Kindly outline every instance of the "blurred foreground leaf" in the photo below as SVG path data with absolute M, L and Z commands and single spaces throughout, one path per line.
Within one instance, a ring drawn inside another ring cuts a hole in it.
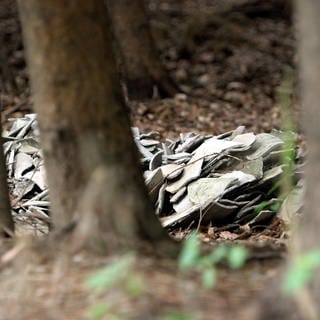
M 208 257 L 213 265 L 214 264 L 221 262 L 227 256 L 228 252 L 228 247 L 225 245 L 220 245 L 208 255 Z
M 105 289 L 110 287 L 122 280 L 129 274 L 131 268 L 134 261 L 134 254 L 130 253 L 120 258 L 119 260 L 95 272 L 88 277 L 85 283 L 89 289 Z
M 235 247 L 231 247 L 227 257 L 228 262 L 229 266 L 233 269 L 238 269 L 243 267 L 248 257 L 248 251 L 245 247 L 241 246 L 233 246 Z
M 195 319 L 192 315 L 184 313 L 174 312 L 169 312 L 160 319 L 163 320 L 195 320 Z
M 129 295 L 133 298 L 137 298 L 141 296 L 142 296 L 145 291 L 144 283 L 142 278 L 136 275 L 131 275 L 127 281 L 126 286 L 126 290 Z
M 185 270 L 189 269 L 196 266 L 199 260 L 201 251 L 200 246 L 200 241 L 198 238 L 196 233 L 192 233 L 184 242 L 183 245 L 179 258 L 179 265 L 180 269 Z
M 103 318 L 107 313 L 109 309 L 109 307 L 106 303 L 100 302 L 92 305 L 89 310 L 90 318 L 94 320 L 98 320 L 103 319 Z
M 287 273 L 284 279 L 283 285 L 283 289 L 286 294 L 291 295 L 297 294 L 299 290 L 311 282 L 312 279 L 316 270 L 316 268 L 320 267 L 320 250 L 315 250 L 300 255 L 298 259 L 291 264 Z
M 203 271 L 202 277 L 203 283 L 203 287 L 206 289 L 210 289 L 214 287 L 216 283 L 217 275 L 216 269 L 214 268 L 208 268 Z

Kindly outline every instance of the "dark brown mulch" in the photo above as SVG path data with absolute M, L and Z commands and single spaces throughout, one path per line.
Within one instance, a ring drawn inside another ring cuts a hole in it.
M 229 1 L 235 5 L 228 9 L 218 1 L 184 1 L 180 2 L 162 1 L 152 1 L 150 6 L 155 34 L 162 51 L 162 56 L 171 75 L 186 94 L 171 99 L 152 101 L 144 103 L 138 102 L 132 104 L 133 122 L 146 130 L 157 129 L 165 136 L 170 135 L 176 136 L 181 132 L 193 131 L 219 133 L 231 130 L 240 125 L 244 125 L 250 130 L 256 132 L 269 131 L 273 128 L 280 128 L 280 109 L 277 92 L 283 78 L 289 71 L 295 78 L 295 73 L 290 71 L 295 70 L 295 43 L 290 16 L 283 8 L 285 1 L 271 1 L 269 5 L 274 9 L 268 11 L 258 10 L 262 2 L 255 1 L 256 15 L 244 5 L 253 1 Z M 298 105 L 295 99 L 292 107 L 295 113 Z
M 26 112 L 30 110 L 31 103 L 29 98 L 30 94 L 29 84 L 24 54 L 20 24 L 18 18 L 16 1 L 10 0 L 1 0 L 0 3 L 0 84 L 0 107 L 2 111 L 2 122 L 5 122 L 9 117 L 13 116 L 17 117 L 21 116 Z

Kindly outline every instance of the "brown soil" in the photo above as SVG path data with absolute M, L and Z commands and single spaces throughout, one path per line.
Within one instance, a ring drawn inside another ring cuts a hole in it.
M 147 130 L 156 129 L 166 136 L 176 136 L 180 133 L 194 131 L 215 134 L 232 130 L 241 125 L 255 132 L 267 132 L 274 128 L 280 128 L 280 108 L 277 95 L 279 87 L 284 76 L 289 73 L 294 77 L 295 50 L 291 22 L 286 14 L 278 16 L 284 1 L 275 1 L 274 6 L 259 13 L 259 8 L 263 5 L 259 1 L 256 6 L 236 6 L 237 3 L 254 3 L 258 1 L 228 1 L 230 7 L 221 6 L 221 1 L 183 1 L 173 4 L 169 1 L 151 1 L 151 5 L 155 37 L 161 40 L 162 56 L 172 76 L 187 95 L 180 95 L 173 99 L 160 100 L 145 102 L 137 102 L 132 105 L 134 123 Z M 294 98 L 293 111 L 298 108 L 298 102 Z
M 175 137 L 183 132 L 222 133 L 243 125 L 256 132 L 267 131 L 281 127 L 279 101 L 277 93 L 283 77 L 295 70 L 295 51 L 289 9 L 284 1 L 270 1 L 270 6 L 251 0 L 213 1 L 197 0 L 171 1 L 150 0 L 150 9 L 154 33 L 164 61 L 172 77 L 184 92 L 171 99 L 155 99 L 148 101 L 135 101 L 130 103 L 133 123 L 144 131 L 157 130 L 164 137 Z M 83 283 L 87 276 L 95 269 L 118 259 L 120 255 L 101 258 L 83 253 L 76 254 L 66 261 L 62 256 L 56 260 L 40 258 L 47 255 L 40 255 L 35 259 L 30 259 L 30 251 L 18 249 L 21 244 L 10 244 L 0 243 L 0 260 L 0 319 L 91 319 L 89 309 L 97 302 L 107 303 L 109 310 L 101 319 L 234 319 L 254 319 L 259 296 L 277 276 L 283 261 L 283 251 L 276 250 L 286 236 L 282 223 L 277 221 L 263 232 L 247 235 L 245 230 L 239 230 L 237 234 L 223 230 L 217 231 L 215 238 L 209 235 L 209 230 L 202 230 L 202 239 L 210 245 L 217 239 L 224 241 L 249 239 L 244 243 L 251 246 L 254 253 L 250 262 L 241 271 L 233 271 L 224 266 L 219 267 L 219 279 L 216 287 L 211 290 L 202 289 L 200 273 L 183 274 L 177 270 L 175 262 L 159 260 L 149 257 L 141 257 L 136 260 L 133 270 L 143 281 L 143 291 L 139 296 L 131 297 L 121 284 L 99 293 L 86 289 Z M 8 118 L 17 117 L 31 110 L 32 104 L 29 95 L 29 85 L 26 72 L 19 24 L 16 15 L 14 0 L 0 0 L 0 40 L 6 49 L 0 59 L 0 76 L 2 119 L 6 127 Z M 299 103 L 297 96 L 293 91 L 292 112 L 297 115 Z M 169 318 L 169 312 L 189 314 L 190 318 Z M 183 231 L 174 235 L 178 240 L 185 235 Z
M 170 260 L 160 260 L 150 257 L 137 257 L 127 276 L 139 280 L 139 293 L 130 291 L 123 280 L 110 288 L 97 291 L 87 288 L 85 284 L 88 278 L 94 271 L 111 264 L 122 257 L 118 255 L 101 258 L 84 253 L 75 254 L 70 258 L 62 256 L 54 260 L 48 257 L 43 248 L 36 251 L 36 255 L 28 250 L 19 252 L 18 243 L 16 253 L 15 248 L 6 253 L 12 253 L 12 263 L 2 264 L 0 279 L 1 296 L 0 319 L 94 319 L 91 309 L 102 303 L 108 306 L 108 310 L 103 317 L 95 319 L 129 319 L 145 320 L 186 319 L 220 320 L 225 319 L 256 319 L 258 295 L 262 293 L 279 273 L 281 262 L 281 251 L 274 249 L 266 250 L 265 246 L 255 248 L 259 255 L 254 257 L 239 271 L 230 270 L 225 265 L 217 268 L 218 277 L 216 286 L 212 289 L 203 289 L 201 282 L 201 272 L 193 271 L 188 273 L 179 271 L 175 262 Z M 175 318 L 169 318 L 170 314 L 176 314 Z

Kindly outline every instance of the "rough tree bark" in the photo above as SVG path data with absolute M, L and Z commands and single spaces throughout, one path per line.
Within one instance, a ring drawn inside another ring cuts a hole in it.
M 11 208 L 9 200 L 7 180 L 7 174 L 4 155 L 2 147 L 3 143 L 1 135 L 2 130 L 2 126 L 0 122 L 0 144 L 1 148 L 0 153 L 0 236 L 11 236 L 14 231 L 14 225 L 13 220 L 11 214 Z
M 304 211 L 302 217 L 297 222 L 297 229 L 292 235 L 292 247 L 289 253 L 289 259 L 293 260 L 300 257 L 301 254 L 314 250 L 319 250 L 320 246 L 319 229 L 320 231 L 320 211 L 319 207 L 320 185 L 320 130 L 319 123 L 320 119 L 319 115 L 320 105 L 320 58 L 320 21 L 318 15 L 320 11 L 320 2 L 317 0 L 295 0 L 299 59 L 300 81 L 303 110 L 302 122 L 306 136 L 308 145 L 308 159 L 305 177 L 306 185 L 306 192 L 304 200 Z M 271 319 L 278 320 L 287 319 L 316 320 L 320 319 L 320 306 L 319 302 L 320 292 L 320 272 L 316 269 L 311 285 L 301 291 L 294 301 L 280 292 L 279 285 L 281 279 L 273 285 L 273 291 L 263 300 L 259 320 L 267 320 Z
M 320 193 L 320 129 L 319 125 L 320 117 L 320 89 L 320 22 L 318 14 L 320 11 L 320 2 L 317 0 L 296 0 L 298 39 L 298 46 L 300 58 L 300 69 L 302 96 L 303 112 L 303 122 L 308 144 L 308 163 L 306 175 L 306 185 L 305 206 L 304 215 L 300 225 L 300 236 L 302 248 L 302 252 L 320 248 L 319 229 L 320 231 L 320 203 L 319 199 Z M 320 316 L 320 306 L 319 302 L 320 292 L 320 272 L 317 272 L 310 288 L 311 293 L 317 313 L 317 320 Z
M 123 246 L 134 246 L 142 239 L 148 240 L 155 245 L 162 245 L 168 249 L 172 243 L 153 212 L 139 167 L 136 147 L 131 136 L 131 131 L 127 111 L 123 102 L 113 54 L 106 6 L 103 0 L 80 1 L 76 0 L 21 0 L 18 1 L 27 51 L 27 57 L 35 103 L 34 108 L 38 115 L 42 143 L 49 185 L 53 222 L 56 229 L 60 230 L 71 224 L 75 220 L 93 218 L 95 222 L 89 236 L 98 236 L 98 240 L 111 245 L 110 240 L 123 240 Z
M 134 99 L 144 99 L 151 98 L 156 86 L 161 96 L 172 96 L 180 91 L 177 86 L 170 77 L 161 61 L 151 33 L 148 19 L 144 4 L 144 0 L 137 0 L 133 1 L 127 0 L 107 0 L 111 20 L 115 38 L 120 57 L 122 73 L 126 86 L 128 97 Z

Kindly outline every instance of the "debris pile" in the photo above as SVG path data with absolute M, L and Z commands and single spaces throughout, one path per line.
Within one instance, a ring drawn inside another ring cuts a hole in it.
M 4 149 L 8 173 L 8 181 L 12 208 L 15 220 L 30 222 L 28 218 L 33 218 L 32 225 L 35 219 L 48 223 L 50 221 L 49 212 L 49 207 L 48 190 L 46 181 L 44 164 L 39 139 L 39 133 L 35 114 L 28 114 L 23 118 L 15 119 L 10 130 L 3 133 Z
M 133 128 L 134 137 L 142 158 L 145 179 L 158 215 L 164 227 L 171 229 L 179 227 L 196 227 L 199 223 L 207 225 L 220 226 L 231 224 L 241 225 L 245 224 L 254 225 L 266 225 L 279 212 L 283 199 L 280 195 L 280 181 L 285 167 L 289 164 L 281 163 L 282 155 L 288 154 L 288 150 L 284 150 L 285 142 L 287 138 L 293 139 L 294 133 L 285 133 L 275 130 L 271 133 L 245 133 L 245 129 L 242 125 L 235 130 L 217 136 L 189 133 L 180 135 L 180 139 L 174 141 L 167 139 L 162 143 L 157 140 L 157 132 L 152 132 L 145 134 L 139 134 L 138 128 Z M 294 175 L 294 182 L 298 182 L 299 174 L 296 166 L 290 174 Z
M 191 133 L 182 134 L 178 140 L 159 141 L 158 132 L 141 133 L 135 126 L 132 130 L 135 142 L 141 155 L 141 163 L 143 167 L 145 180 L 154 206 L 163 226 L 171 230 L 182 227 L 195 227 L 200 224 L 219 226 L 234 224 L 265 225 L 279 212 L 283 199 L 279 195 L 280 178 L 287 164 L 281 163 L 281 154 L 288 151 L 283 149 L 286 135 L 278 131 L 257 134 L 245 132 L 244 127 L 216 136 Z M 22 118 L 15 120 L 10 130 L 4 133 L 4 149 L 7 163 L 11 201 L 16 215 L 28 215 L 46 222 L 50 222 L 48 192 L 36 118 L 35 114 L 29 114 Z M 296 182 L 298 181 L 298 174 L 295 169 Z

